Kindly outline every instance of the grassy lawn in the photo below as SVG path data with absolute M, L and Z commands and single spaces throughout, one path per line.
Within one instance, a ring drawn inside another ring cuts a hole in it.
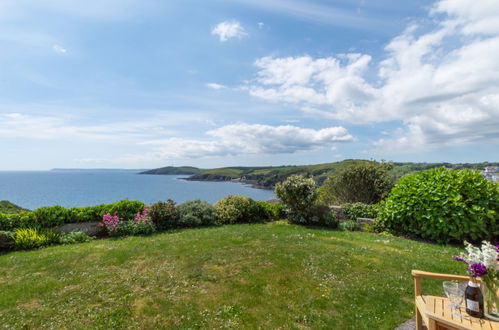
M 279 222 L 271 224 L 237 225 L 177 231 L 145 237 L 101 240 L 72 246 L 58 246 L 35 251 L 0 254 L 0 328 L 70 328 L 77 329 L 100 328 L 236 328 L 391 329 L 413 315 L 413 282 L 410 273 L 412 269 L 450 273 L 462 273 L 461 265 L 451 259 L 460 249 L 359 232 L 344 232 L 302 227 Z M 428 281 L 424 285 L 428 292 L 442 294 L 441 283 Z

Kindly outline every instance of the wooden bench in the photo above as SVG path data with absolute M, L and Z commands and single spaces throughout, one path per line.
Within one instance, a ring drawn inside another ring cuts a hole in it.
M 447 298 L 434 296 L 423 295 L 422 288 L 422 279 L 427 278 L 445 280 L 469 281 L 469 277 L 465 276 L 425 272 L 413 269 L 412 273 L 415 283 L 415 295 L 416 329 L 420 330 L 424 329 L 433 330 L 437 329 L 442 330 L 446 329 L 451 330 L 463 330 L 476 329 L 499 330 L 499 322 L 495 322 L 484 319 L 475 318 L 466 314 L 464 306 L 461 309 L 462 318 L 455 317 L 448 306 L 450 302 Z

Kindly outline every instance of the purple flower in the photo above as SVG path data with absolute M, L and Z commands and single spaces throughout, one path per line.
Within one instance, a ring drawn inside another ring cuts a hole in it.
M 478 264 L 473 264 L 469 266 L 467 270 L 470 274 L 470 276 L 475 277 L 479 277 L 483 276 L 487 274 L 487 269 L 483 264 L 477 263 Z
M 463 258 L 458 256 L 454 256 L 453 259 L 459 262 L 463 262 L 468 263 Z

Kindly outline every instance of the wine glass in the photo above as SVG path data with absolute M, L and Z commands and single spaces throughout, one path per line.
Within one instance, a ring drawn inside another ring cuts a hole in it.
M 451 303 L 450 307 L 453 312 L 452 315 L 458 318 L 462 318 L 461 311 L 460 313 L 460 308 L 463 302 L 464 298 L 464 293 L 466 286 L 466 282 L 450 281 L 443 281 L 443 287 L 445 292 Z

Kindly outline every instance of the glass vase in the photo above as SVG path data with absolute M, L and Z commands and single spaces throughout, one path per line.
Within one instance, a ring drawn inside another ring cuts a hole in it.
M 495 321 L 499 321 L 499 295 L 498 297 L 499 289 L 499 280 L 484 280 L 485 287 L 484 302 L 484 313 L 486 317 L 490 319 Z

